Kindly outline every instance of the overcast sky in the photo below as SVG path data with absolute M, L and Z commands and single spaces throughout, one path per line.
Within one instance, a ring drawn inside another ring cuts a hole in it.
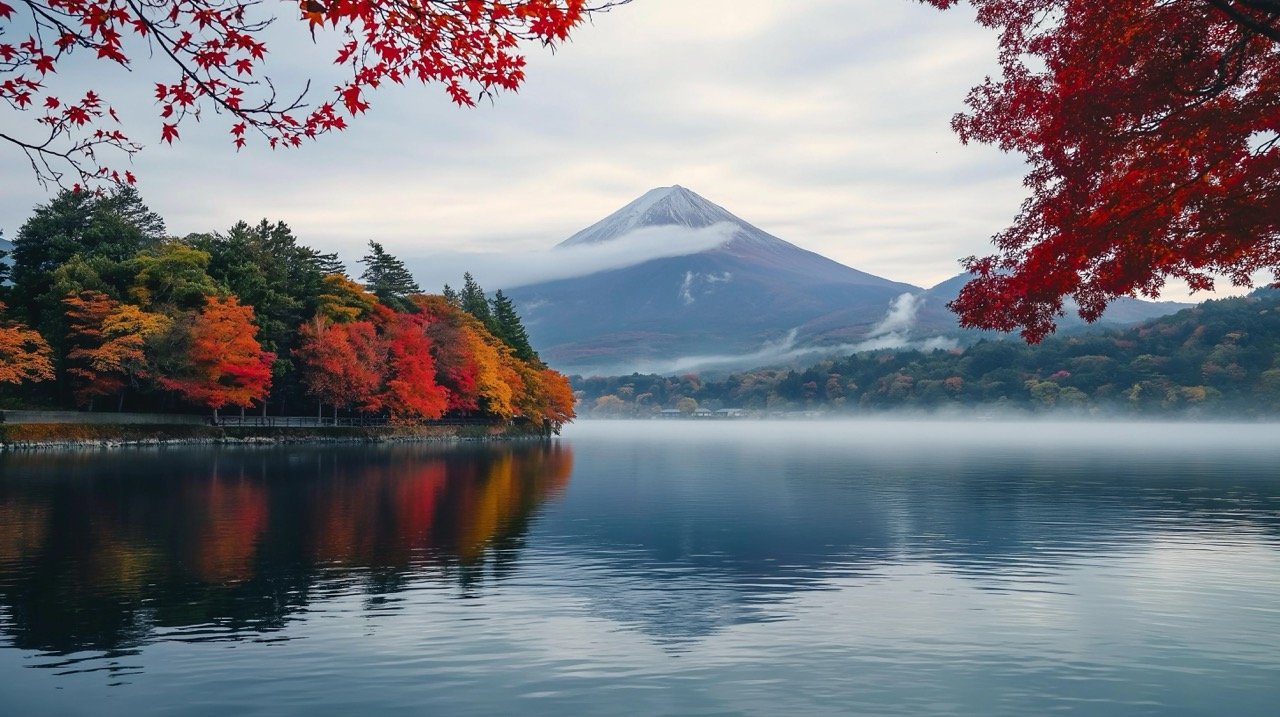
M 520 91 L 468 110 L 454 107 L 439 87 L 394 87 L 371 96 L 373 108 L 348 131 L 295 151 L 231 150 L 225 120 L 216 116 L 187 128 L 173 147 L 158 145 L 159 123 L 150 95 L 153 69 L 142 62 L 131 76 L 91 67 L 97 86 L 123 111 L 127 128 L 150 145 L 134 162 L 141 192 L 175 234 L 224 229 L 238 219 L 284 219 L 306 243 L 356 261 L 371 238 L 405 259 L 447 253 L 454 267 L 460 253 L 536 252 L 548 248 L 656 186 L 682 184 L 775 235 L 864 271 L 927 287 L 959 272 L 958 257 L 989 252 L 989 237 L 1010 221 L 1023 197 L 1021 160 L 986 146 L 962 146 L 948 127 L 969 88 L 995 69 L 995 36 L 974 24 L 968 7 L 943 13 L 907 0 L 637 0 L 579 28 L 572 41 L 554 54 L 530 47 L 527 82 Z M 34 205 L 48 199 L 15 153 L 0 146 L 0 227 L 10 239 Z M 329 53 L 310 46 L 302 25 L 285 18 L 275 29 L 274 76 L 286 85 L 297 68 L 324 66 Z M 0 127 L 13 125 L 13 113 L 2 113 Z M 436 290 L 435 277 L 423 277 L 424 288 Z

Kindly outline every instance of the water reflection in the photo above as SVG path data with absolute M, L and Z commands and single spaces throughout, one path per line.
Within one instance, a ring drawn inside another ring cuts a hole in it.
M 16 647 L 68 653 L 84 649 L 114 651 L 143 644 L 157 632 L 204 625 L 202 633 L 182 632 L 180 639 L 236 638 L 240 632 L 275 630 L 319 596 L 356 588 L 376 598 L 399 588 L 410 576 L 436 579 L 465 593 L 483 581 L 501 579 L 520 547 L 532 515 L 568 483 L 573 453 L 560 445 L 440 449 L 405 445 L 379 449 L 244 449 L 0 454 L 0 626 Z
M 922 435 L 929 426 L 791 425 L 638 428 L 623 440 L 628 424 L 600 424 L 578 427 L 574 489 L 539 531 L 565 565 L 562 583 L 588 595 L 594 612 L 640 631 L 665 644 L 683 647 L 735 625 L 787 618 L 776 606 L 800 591 L 846 589 L 902 570 L 952 575 L 986 592 L 1030 594 L 1075 591 L 1070 571 L 1127 560 L 1159 546 L 1191 541 L 1212 553 L 1263 546 L 1280 551 L 1280 477 L 1273 468 L 1280 451 L 1266 426 L 1237 430 L 1251 450 L 1240 450 L 1205 427 L 1164 427 L 1166 439 L 1124 437 L 1120 426 L 1080 447 L 1052 426 L 1020 436 L 1016 427 L 1001 426 L 983 439 Z
M 562 446 L 147 451 L 0 455 L 0 703 L 18 713 L 136 714 L 179 703 L 188 714 L 745 714 L 1212 714 L 1271 715 L 1277 702 L 1280 620 L 1280 450 L 1271 427 L 1097 427 L 1080 434 L 1046 427 L 983 426 L 986 437 L 948 427 L 873 425 L 660 425 L 576 425 Z

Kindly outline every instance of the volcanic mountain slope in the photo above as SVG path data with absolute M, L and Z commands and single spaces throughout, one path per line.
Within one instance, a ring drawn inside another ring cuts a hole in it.
M 862 335 L 883 317 L 892 299 L 904 293 L 918 293 L 924 290 L 853 269 L 775 237 L 682 186 L 657 188 L 561 243 L 556 250 L 611 242 L 639 231 L 665 227 L 678 231 L 715 230 L 726 238 L 721 244 L 682 256 L 670 256 L 585 276 L 505 289 L 524 315 L 533 342 L 552 365 L 568 370 L 597 370 L 629 366 L 637 368 L 683 356 L 751 354 L 770 342 L 815 342 L 833 331 L 825 317 L 836 315 L 840 338 Z

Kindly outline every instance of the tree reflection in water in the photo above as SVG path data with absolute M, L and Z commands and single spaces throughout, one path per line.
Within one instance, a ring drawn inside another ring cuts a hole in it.
M 564 489 L 572 469 L 572 452 L 558 443 L 472 447 L 407 445 L 373 448 L 274 448 L 0 454 L 0 630 L 16 647 L 59 653 L 93 650 L 126 652 L 169 630 L 206 626 L 206 630 L 183 632 L 183 639 L 244 639 L 281 627 L 316 595 L 357 588 L 375 601 L 415 580 L 436 580 L 465 594 L 505 575 L 517 557 L 526 530 L 539 507 Z

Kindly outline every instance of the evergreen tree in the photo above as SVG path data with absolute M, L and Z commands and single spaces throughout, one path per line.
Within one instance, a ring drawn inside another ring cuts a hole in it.
M 142 249 L 155 246 L 164 238 L 164 221 L 143 203 L 135 187 L 123 185 L 104 195 L 83 191 L 63 191 L 47 204 L 39 206 L 19 230 L 14 241 L 12 270 L 14 309 L 29 322 L 47 332 L 48 316 L 60 316 L 62 295 L 48 296 L 55 270 L 76 255 L 97 266 L 100 274 L 113 274 L 102 270 L 109 264 L 120 266 Z M 103 279 L 113 284 L 114 293 L 122 293 L 128 287 L 117 282 L 129 277 L 104 275 Z
M 464 286 L 459 296 L 459 307 L 476 318 L 492 332 L 495 326 L 489 303 L 484 291 L 468 271 L 464 276 Z
M 531 347 L 527 332 L 512 302 L 502 291 L 498 290 L 495 294 L 490 304 L 494 327 L 494 334 L 512 348 L 516 357 L 525 361 L 539 361 L 538 355 Z
M 461 302 L 459 293 L 446 283 L 442 289 L 442 296 L 447 300 L 449 304 L 457 308 L 460 308 Z
M 366 267 L 361 276 L 368 290 L 388 306 L 399 311 L 412 311 L 413 305 L 407 297 L 422 292 L 403 262 L 385 251 L 379 242 L 369 241 L 370 253 L 360 260 Z

